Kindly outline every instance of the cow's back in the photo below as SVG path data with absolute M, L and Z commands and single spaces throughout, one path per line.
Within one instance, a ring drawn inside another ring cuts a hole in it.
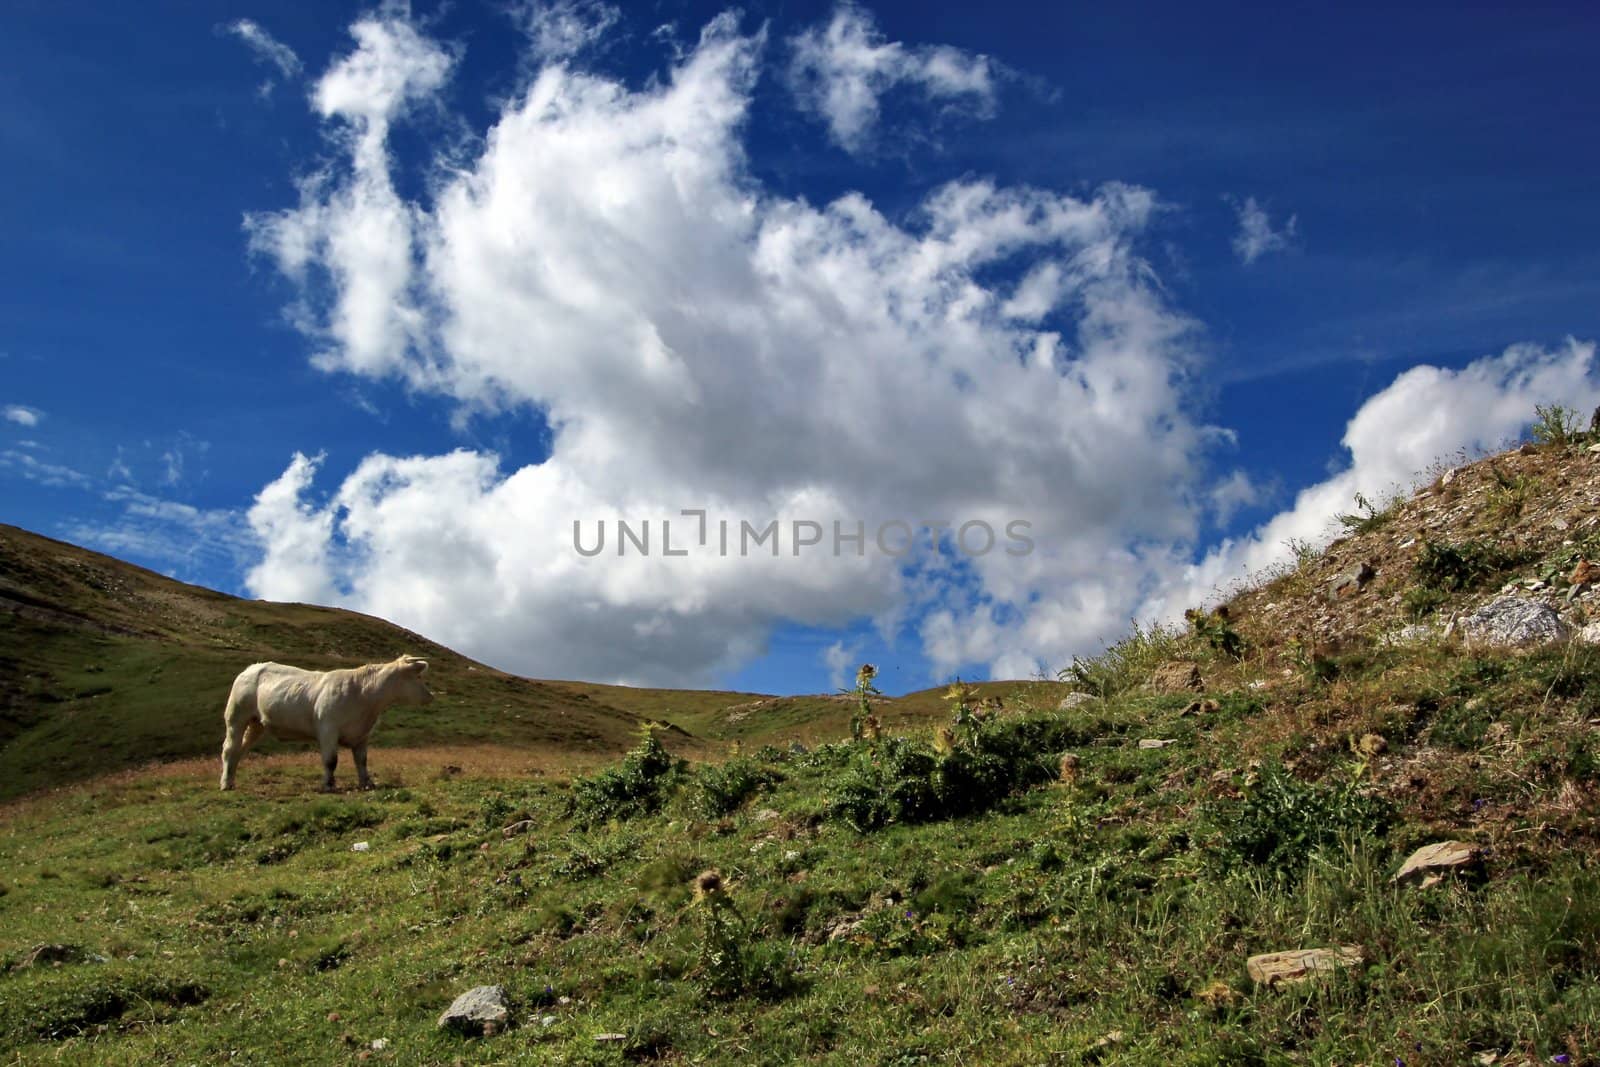
M 318 672 L 273 662 L 255 664 L 245 672 L 255 671 L 254 684 L 257 714 L 269 732 L 278 737 L 289 739 L 314 739 L 316 735 L 315 713 L 319 692 L 327 684 L 328 672 Z

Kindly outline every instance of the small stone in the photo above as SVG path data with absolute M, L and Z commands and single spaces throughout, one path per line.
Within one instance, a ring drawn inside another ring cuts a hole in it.
M 546 1028 L 554 1025 L 558 1020 L 558 1016 L 546 1014 L 540 1017 L 539 1022 L 540 1026 Z
M 1574 640 L 1587 644 L 1600 644 L 1600 621 L 1589 623 L 1576 632 Z
M 1256 983 L 1268 986 L 1299 983 L 1320 975 L 1364 962 L 1365 952 L 1360 946 L 1352 945 L 1343 947 L 1285 951 L 1252 956 L 1247 961 L 1247 973 Z
M 370 1046 L 372 1050 L 381 1052 L 388 1048 L 390 1043 L 388 1038 L 377 1038 L 372 1041 Z
M 366 852 L 370 850 L 370 843 L 366 841 L 360 841 L 353 844 L 352 843 L 351 850 L 355 852 Z
M 1453 870 L 1473 863 L 1481 855 L 1478 847 L 1470 843 L 1457 841 L 1444 841 L 1424 846 L 1413 853 L 1390 880 L 1396 883 L 1420 882 L 1424 885 L 1432 884 L 1438 880 L 1438 872 Z
M 329 1012 L 326 1018 L 329 1023 L 336 1023 L 342 1020 L 342 1016 L 337 1011 Z
M 1064 712 L 1074 710 L 1085 705 L 1094 703 L 1096 698 L 1090 694 L 1079 692 L 1067 694 L 1058 704 L 1058 710 Z
M 1203 691 L 1204 685 L 1198 664 L 1188 661 L 1175 661 L 1164 664 L 1156 670 L 1150 681 L 1150 688 L 1158 693 L 1173 694 L 1189 691 L 1198 692 Z
M 1455 467 L 1448 470 L 1441 476 L 1440 483 L 1442 487 L 1449 487 L 1464 468 L 1462 467 Z
M 489 1035 L 491 1026 L 497 1031 L 509 1018 L 509 1006 L 504 988 L 498 985 L 476 987 L 458 996 L 439 1018 L 438 1026 L 471 1035 Z
M 754 814 L 754 820 L 761 822 L 766 822 L 775 820 L 780 818 L 780 813 L 774 809 L 766 808 L 758 810 Z
M 595 1035 L 594 1040 L 597 1043 L 611 1043 L 626 1041 L 626 1034 L 621 1033 L 610 1032 Z
M 1152 750 L 1164 748 L 1176 743 L 1176 739 L 1156 739 L 1149 738 L 1138 741 L 1138 747 L 1142 750 Z
M 530 819 L 524 819 L 512 823 L 504 827 L 502 831 L 503 837 L 508 839 L 531 831 L 534 825 L 534 820 Z
M 1328 583 L 1327 594 L 1330 601 L 1337 602 L 1348 598 L 1358 593 L 1377 575 L 1370 563 L 1364 561 L 1339 574 Z
M 1214 699 L 1207 698 L 1193 701 L 1179 713 L 1184 716 L 1212 714 L 1220 710 L 1220 703 Z

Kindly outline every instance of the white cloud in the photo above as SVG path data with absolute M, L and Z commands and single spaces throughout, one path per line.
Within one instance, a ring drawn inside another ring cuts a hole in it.
M 489 130 L 482 151 L 418 203 L 396 198 L 382 141 L 352 136 L 347 161 L 308 189 L 298 208 L 252 220 L 253 232 L 303 290 L 319 366 L 364 375 L 396 374 L 474 410 L 539 409 L 552 425 L 552 454 L 545 463 L 507 472 L 494 455 L 370 456 L 326 496 L 315 495 L 304 456 L 262 494 L 250 518 L 269 548 L 248 582 L 260 596 L 338 601 L 387 616 L 512 669 L 639 681 L 701 682 L 758 652 L 779 620 L 830 626 L 869 616 L 888 628 L 931 604 L 960 626 L 1018 632 L 1012 614 L 1035 620 L 1014 646 L 995 639 L 929 640 L 939 671 L 1021 655 L 1045 661 L 1122 629 L 1149 580 L 1147 557 L 1119 546 L 1192 537 L 1202 501 L 1188 499 L 1211 435 L 1183 407 L 1193 324 L 1169 306 L 1134 247 L 1157 205 L 1147 191 L 1113 184 L 1087 198 L 968 179 L 937 188 L 904 226 L 855 193 L 820 207 L 761 189 L 746 168 L 741 134 L 763 44 L 722 16 L 663 81 L 638 90 L 564 66 L 546 66 Z M 1032 521 L 1037 550 L 1025 559 L 994 553 L 952 566 L 947 580 L 910 574 L 893 558 L 582 558 L 572 549 L 571 522 L 669 517 L 694 506 L 737 519 L 865 520 Z M 437 86 L 442 52 L 419 39 L 377 83 Z M 1049 285 L 1035 284 L 1024 300 L 989 273 L 1016 260 L 1055 264 Z M 320 107 L 336 123 L 393 109 Z M 1072 586 L 1077 610 L 1057 613 L 1052 591 Z
M 86 487 L 91 484 L 91 479 L 73 468 L 40 460 L 33 455 L 12 449 L 0 451 L 0 470 L 32 482 L 51 487 Z
M 257 61 L 273 68 L 285 81 L 298 77 L 302 69 L 301 61 L 293 50 L 276 39 L 257 23 L 249 19 L 239 19 L 227 26 L 226 31 L 244 42 L 251 50 Z M 269 77 L 258 89 L 259 96 L 268 97 L 276 85 Z
M 1158 204 L 1148 191 L 1111 184 L 1086 197 L 967 179 L 936 188 L 902 223 L 856 193 L 819 206 L 763 188 L 747 167 L 742 133 L 764 43 L 721 16 L 663 79 L 635 89 L 566 64 L 546 66 L 499 114 L 476 158 L 461 160 L 418 201 L 398 197 L 384 138 L 406 105 L 441 86 L 450 62 L 443 50 L 394 20 L 358 33 L 358 56 L 339 60 L 320 85 L 360 81 L 368 90 L 318 91 L 319 110 L 346 134 L 346 159 L 306 187 L 298 207 L 252 220 L 252 234 L 302 288 L 301 319 L 323 368 L 368 377 L 395 375 L 473 412 L 539 412 L 549 423 L 552 453 L 543 462 L 509 470 L 491 453 L 369 457 L 318 490 L 318 460 L 301 455 L 257 499 L 248 520 L 266 549 L 246 580 L 257 596 L 338 603 L 382 615 L 504 667 L 525 673 L 668 684 L 702 684 L 759 653 L 779 622 L 835 627 L 869 617 L 889 636 L 910 621 L 940 677 L 984 663 L 994 676 L 1027 676 L 1066 662 L 1256 560 L 1248 538 L 1194 564 L 1194 545 L 1206 520 L 1255 499 L 1241 477 L 1208 480 L 1211 454 L 1230 440 L 1190 410 L 1195 325 L 1171 305 L 1138 248 Z M 1351 491 L 1450 451 L 1471 425 L 1496 435 L 1578 372 L 1560 372 L 1440 372 L 1463 403 L 1410 403 L 1403 417 L 1358 417 L 1347 437 L 1358 473 L 1255 538 L 1268 546 L 1349 505 Z M 733 520 L 863 523 L 984 520 L 1000 535 L 1014 518 L 1029 521 L 1033 552 L 898 560 L 876 553 L 751 555 L 661 555 L 662 518 L 679 548 L 695 527 L 685 507 Z M 651 519 L 654 553 L 617 557 L 615 528 L 602 556 L 579 555 L 572 529 Z M 1422 433 L 1437 406 L 1461 421 Z
M 844 689 L 852 678 L 854 671 L 858 666 L 859 644 L 854 642 L 848 644 L 842 639 L 834 642 L 825 648 L 820 655 L 829 674 L 830 686 L 834 691 Z
M 517 19 L 528 36 L 533 59 L 541 61 L 558 61 L 574 57 L 599 43 L 620 18 L 620 12 L 614 5 L 589 0 L 524 0 L 513 9 Z
M 1479 359 L 1458 371 L 1421 364 L 1402 373 L 1386 388 L 1366 401 L 1349 423 L 1342 441 L 1349 460 L 1327 479 L 1298 493 L 1292 506 L 1239 540 L 1226 542 L 1184 571 L 1182 580 L 1160 594 L 1148 614 L 1169 619 L 1227 589 L 1244 577 L 1292 560 L 1294 541 L 1321 546 L 1334 536 L 1336 515 L 1353 511 L 1356 493 L 1376 502 L 1397 491 L 1411 491 L 1427 479 L 1430 466 L 1461 453 L 1472 456 L 1490 453 L 1518 437 L 1531 421 L 1537 404 L 1559 403 L 1587 413 L 1600 401 L 1594 343 L 1571 340 L 1553 350 L 1525 344 Z
M 1234 251 L 1244 264 L 1250 264 L 1262 256 L 1272 252 L 1287 249 L 1297 233 L 1297 216 L 1291 215 L 1280 230 L 1274 230 L 1267 212 L 1252 196 L 1235 205 L 1238 216 L 1239 229 L 1233 240 Z
M 324 368 L 378 375 L 401 368 L 421 326 L 411 287 L 415 255 L 413 210 L 399 198 L 391 181 L 386 139 L 391 122 L 444 85 L 454 63 L 451 55 L 398 16 L 362 19 L 351 28 L 358 48 L 335 65 L 317 83 L 313 101 L 320 115 L 337 123 L 345 136 L 350 165 L 345 178 L 330 191 L 328 175 L 317 175 L 303 183 L 300 208 L 246 217 L 252 248 L 273 257 L 285 273 L 300 280 L 313 265 L 327 269 L 339 298 L 317 335 L 330 345 L 315 361 Z M 295 308 L 292 316 L 301 324 L 318 320 L 317 309 L 309 305 Z
M 930 98 L 964 106 L 973 114 L 986 117 L 994 109 L 998 68 L 989 58 L 946 46 L 915 47 L 885 40 L 869 12 L 846 2 L 837 9 L 826 26 L 807 29 L 791 40 L 793 54 L 788 73 L 790 86 L 803 107 L 824 119 L 835 142 L 852 153 L 870 146 L 880 111 L 880 100 L 899 84 L 915 87 Z
M 0 416 L 10 423 L 29 428 L 36 427 L 44 417 L 44 413 L 36 409 L 16 404 L 9 404 L 0 409 Z
M 69 524 L 64 532 L 72 541 L 112 554 L 167 566 L 186 579 L 238 573 L 260 548 L 242 513 L 231 509 L 205 509 L 120 486 L 102 493 L 103 498 L 123 507 L 116 519 L 106 522 L 81 520 Z

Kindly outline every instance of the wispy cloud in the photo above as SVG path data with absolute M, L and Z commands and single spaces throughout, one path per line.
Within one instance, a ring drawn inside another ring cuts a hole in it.
M 247 44 L 258 61 L 275 69 L 284 80 L 291 80 L 299 76 L 302 70 L 301 61 L 293 50 L 273 37 L 257 23 L 250 19 L 242 18 L 228 25 L 225 31 Z M 269 77 L 259 88 L 260 95 L 264 97 L 270 94 L 275 84 Z
M 802 107 L 824 119 L 835 142 L 850 152 L 859 152 L 871 147 L 880 111 L 880 99 L 896 87 L 904 84 L 948 105 L 963 104 L 970 113 L 982 117 L 994 112 L 999 65 L 987 57 L 947 46 L 913 46 L 885 40 L 870 13 L 848 3 L 839 7 L 826 26 L 809 28 L 790 40 L 793 54 L 788 73 L 790 85 Z
M 1238 219 L 1238 231 L 1233 240 L 1234 251 L 1244 264 L 1250 264 L 1266 254 L 1287 249 L 1297 234 L 1297 216 L 1291 215 L 1280 229 L 1274 229 L 1267 211 L 1252 197 L 1248 197 L 1241 203 L 1235 203 Z
M 0 416 L 9 422 L 25 427 L 36 427 L 44 417 L 44 413 L 36 409 L 17 404 L 9 404 L 0 409 Z
M 30 454 L 12 449 L 0 451 L 0 469 L 20 478 L 46 486 L 88 488 L 92 483 L 92 479 L 73 468 L 40 460 Z
M 122 506 L 119 516 L 107 521 L 79 521 L 69 524 L 63 532 L 74 541 L 99 550 L 161 566 L 183 578 L 203 578 L 214 582 L 234 580 L 260 547 L 243 512 L 231 509 L 207 509 L 151 495 L 122 485 L 100 494 L 107 501 Z

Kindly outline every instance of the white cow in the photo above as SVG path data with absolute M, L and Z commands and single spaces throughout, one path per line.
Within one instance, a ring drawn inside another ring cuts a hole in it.
M 426 660 L 404 654 L 392 662 L 324 672 L 315 672 L 271 662 L 253 664 L 237 675 L 224 712 L 225 736 L 222 752 L 221 789 L 233 789 L 237 761 L 267 731 L 278 739 L 314 741 L 319 746 L 324 769 L 322 792 L 333 792 L 339 746 L 350 747 L 362 789 L 373 786 L 366 767 L 367 740 L 382 712 L 394 704 L 429 704 L 434 698 L 422 679 L 428 667 Z

